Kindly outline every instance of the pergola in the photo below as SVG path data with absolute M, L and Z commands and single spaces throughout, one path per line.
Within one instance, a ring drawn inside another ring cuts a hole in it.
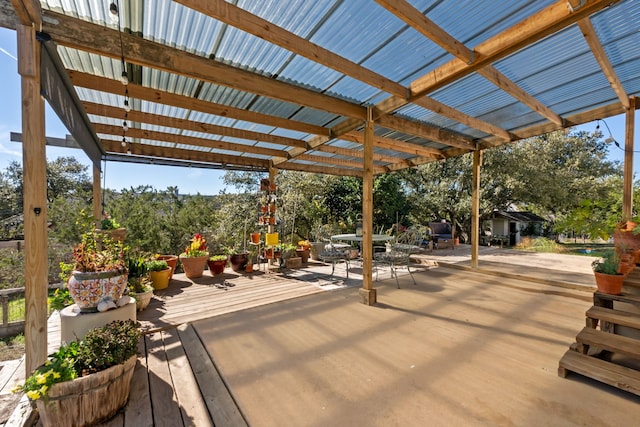
M 94 164 L 94 211 L 99 214 L 101 160 L 110 160 L 266 171 L 273 178 L 278 169 L 361 177 L 363 181 L 363 286 L 360 292 L 362 303 L 375 304 L 376 294 L 372 284 L 372 188 L 373 176 L 473 152 L 474 181 L 472 236 L 477 236 L 481 155 L 484 149 L 619 114 L 626 113 L 624 216 L 631 217 L 633 131 L 640 81 L 640 2 L 629 0 L 411 0 L 263 0 L 156 0 L 70 0 L 0 0 L 0 26 L 16 29 L 22 90 L 24 189 L 27 372 L 31 371 L 46 359 L 47 239 L 44 96 Z M 472 265 L 477 266 L 478 241 L 472 238 Z

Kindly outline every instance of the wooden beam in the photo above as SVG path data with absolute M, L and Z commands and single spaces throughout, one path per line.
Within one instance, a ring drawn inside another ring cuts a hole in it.
M 98 219 L 102 219 L 102 202 L 101 179 L 101 170 L 94 165 L 92 169 L 93 169 L 93 184 L 92 188 L 93 194 L 93 200 L 92 204 L 93 208 L 93 214 L 94 218 Z
M 562 118 L 548 107 L 536 99 L 521 88 L 515 83 L 509 79 L 492 66 L 488 65 L 483 68 L 477 70 L 478 74 L 484 77 L 492 83 L 546 119 L 562 127 L 564 123 Z
M 444 156 L 441 150 L 435 148 L 422 146 L 398 140 L 378 136 L 374 136 L 374 147 L 384 149 L 411 154 L 417 156 L 425 156 L 435 158 L 443 158 Z M 343 135 L 340 139 L 344 139 L 359 143 L 364 144 L 364 135 L 358 132 L 352 131 Z
M 291 170 L 310 173 L 335 175 L 338 176 L 343 176 L 362 177 L 362 169 L 348 169 L 328 167 L 326 166 L 312 165 L 304 163 L 298 163 L 294 161 L 288 161 L 277 166 L 280 168 L 286 170 Z
M 372 108 L 368 108 L 365 126 L 364 161 L 364 169 L 362 177 L 363 182 L 362 205 L 363 235 L 362 248 L 362 270 L 363 278 L 362 287 L 359 291 L 360 301 L 367 305 L 373 305 L 377 303 L 377 296 L 376 289 L 373 288 L 373 242 L 372 238 L 373 228 L 373 185 L 374 167 L 372 158 L 374 141 L 374 125 Z
M 379 117 L 377 124 L 382 127 L 437 142 L 454 147 L 469 149 L 475 149 L 475 142 L 469 138 L 448 131 L 444 129 L 430 126 L 419 123 L 401 119 L 395 116 L 388 115 Z
M 169 142 L 175 144 L 181 144 L 208 148 L 267 156 L 287 158 L 288 154 L 286 151 L 260 147 L 251 145 L 239 144 L 202 138 L 192 137 L 176 134 L 133 128 L 129 128 L 125 135 L 128 139 L 133 138 L 137 138 L 155 141 L 160 141 Z M 124 134 L 121 126 L 117 126 L 101 124 L 95 124 L 94 126 L 96 133 L 101 134 L 114 135 L 120 137 Z
M 584 4 L 580 8 L 570 11 L 565 0 L 558 0 L 557 2 L 532 15 L 508 29 L 496 35 L 474 47 L 475 54 L 474 61 L 470 64 L 458 58 L 452 60 L 411 83 L 411 98 L 418 97 L 443 87 L 489 64 L 493 63 L 578 21 L 609 6 L 613 2 L 609 0 L 584 0 Z
M 473 152 L 472 169 L 472 184 L 471 235 L 471 268 L 478 268 L 479 245 L 480 227 L 480 217 L 479 217 L 481 185 L 480 184 L 480 177 L 482 161 L 482 150 L 477 150 Z
M 349 157 L 363 158 L 365 153 L 361 150 L 349 149 L 335 146 L 331 145 L 323 145 L 315 148 L 315 150 L 322 152 L 336 154 Z M 404 160 L 397 157 L 379 154 L 374 152 L 373 157 L 374 161 L 390 163 L 393 163 Z
M 223 154 L 176 148 L 168 147 L 155 146 L 147 144 L 129 143 L 127 147 L 122 147 L 119 141 L 106 140 L 102 139 L 103 146 L 107 152 L 112 153 L 125 154 L 128 148 L 132 155 L 144 156 L 148 157 L 173 159 L 198 162 L 205 162 L 219 164 L 223 166 L 232 164 L 242 166 L 261 168 L 266 170 L 271 163 L 267 160 L 252 157 L 234 156 Z
M 40 74 L 40 59 L 41 45 L 36 39 L 34 26 L 19 25 L 17 29 L 18 63 L 18 70 L 21 76 L 23 156 L 23 185 L 24 189 L 23 214 L 25 245 L 24 269 L 25 289 L 25 372 L 28 376 L 47 359 L 47 302 L 48 280 L 47 187 L 46 169 L 45 120 L 44 100 L 41 95 Z
M 614 91 L 617 95 L 622 105 L 627 109 L 631 107 L 629 103 L 629 98 L 625 91 L 623 86 L 611 64 L 607 55 L 598 38 L 594 28 L 589 18 L 585 18 L 579 21 L 578 20 L 578 25 L 593 54 Z
M 11 0 L 16 15 L 20 23 L 21 24 L 27 26 L 34 26 L 35 29 L 39 28 L 42 22 L 42 9 L 39 1 L 31 0 Z
M 480 130 L 490 135 L 494 135 L 508 142 L 512 138 L 509 132 L 493 124 L 481 120 L 472 116 L 470 116 L 434 99 L 427 96 L 415 99 L 413 103 L 423 107 L 438 114 L 456 121 L 472 128 Z
M 55 42 L 62 45 L 103 56 L 119 59 L 121 55 L 121 43 L 125 54 L 125 62 L 160 70 L 167 72 L 272 98 L 348 117 L 364 119 L 366 111 L 364 107 L 327 95 L 229 65 L 123 32 L 118 31 L 69 16 L 47 11 L 48 19 L 43 22 L 43 30 L 50 34 Z
M 199 122 L 173 117 L 159 115 L 132 110 L 127 114 L 127 119 L 131 122 L 143 123 L 166 127 L 225 136 L 253 141 L 304 148 L 306 149 L 308 144 L 304 140 L 300 140 L 262 133 Z M 84 102 L 83 104 L 87 113 L 100 116 L 115 118 L 119 120 L 123 120 L 124 112 L 122 108 L 92 103 L 88 102 Z
M 175 0 L 175 1 L 204 14 L 283 48 L 306 58 L 312 61 L 337 71 L 388 93 L 403 97 L 407 96 L 407 88 L 385 77 L 309 41 L 272 23 L 223 0 Z
M 611 0 L 586 0 L 580 8 L 569 11 L 566 0 L 559 1 L 535 14 L 529 16 L 519 23 L 481 43 L 474 48 L 474 60 L 470 64 L 458 58 L 453 59 L 425 75 L 413 81 L 410 85 L 411 92 L 408 100 L 392 96 L 378 103 L 375 107 L 379 114 L 390 113 L 412 101 L 447 85 L 488 65 L 546 37 L 582 19 L 607 7 L 611 4 Z M 332 135 L 340 135 L 360 126 L 360 122 L 351 119 L 347 119 L 332 128 Z
M 633 208 L 633 166 L 634 144 L 635 122 L 635 97 L 632 97 L 628 103 L 631 107 L 626 111 L 625 142 L 625 151 L 623 177 L 623 220 L 629 220 L 632 218 Z
M 129 83 L 128 88 L 130 97 L 150 102 L 157 103 L 229 118 L 302 132 L 329 137 L 330 129 L 323 127 L 270 115 L 254 112 L 206 101 L 199 99 L 136 85 Z M 85 88 L 108 93 L 123 94 L 123 87 L 119 81 L 72 70 L 67 70 L 74 85 Z
M 362 170 L 363 166 L 363 162 L 359 161 L 354 161 L 350 160 L 340 159 L 333 157 L 304 154 L 303 154 L 296 157 L 296 160 L 314 162 L 314 163 L 340 166 L 353 169 Z M 373 168 L 375 172 L 380 173 L 386 172 L 386 169 L 383 167 L 374 167 Z
M 475 51 L 468 48 L 449 34 L 404 0 L 375 0 L 380 4 L 422 34 L 465 63 L 472 64 L 475 59 Z M 562 125 L 561 117 L 527 93 L 516 84 L 488 63 L 484 68 L 479 68 L 477 72 L 501 89 L 549 120 L 557 124 Z

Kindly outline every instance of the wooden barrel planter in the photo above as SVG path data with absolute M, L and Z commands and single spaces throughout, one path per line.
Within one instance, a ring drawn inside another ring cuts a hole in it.
M 36 404 L 41 421 L 44 426 L 67 426 L 71 427 L 93 425 L 112 418 L 127 402 L 129 396 L 131 381 L 138 356 L 132 356 L 125 363 L 111 367 L 105 370 L 72 380 L 54 384 L 50 389 L 48 393 L 49 398 L 36 400 Z

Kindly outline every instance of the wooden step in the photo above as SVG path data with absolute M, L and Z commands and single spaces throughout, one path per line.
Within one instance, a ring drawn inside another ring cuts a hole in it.
M 620 295 L 615 295 L 603 293 L 597 290 L 594 294 L 594 303 L 597 305 L 604 305 L 599 303 L 599 301 L 616 301 L 635 304 L 640 304 L 640 294 L 637 293 L 637 291 L 632 293 L 623 291 Z
M 577 335 L 576 340 L 578 344 L 597 347 L 614 353 L 628 356 L 633 358 L 640 359 L 640 342 L 639 340 L 594 329 L 586 327 Z
M 605 361 L 570 350 L 568 350 L 559 362 L 558 376 L 565 378 L 569 371 L 574 372 L 640 396 L 640 372 L 629 368 Z
M 591 319 L 597 319 L 601 321 L 608 322 L 618 325 L 626 326 L 631 328 L 640 329 L 640 313 L 632 313 L 603 307 L 593 306 L 586 311 L 586 316 Z

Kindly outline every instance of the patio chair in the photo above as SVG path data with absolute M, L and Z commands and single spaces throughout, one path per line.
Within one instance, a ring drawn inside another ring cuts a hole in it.
M 391 249 L 387 252 L 382 252 L 374 254 L 374 267 L 376 271 L 376 282 L 378 279 L 378 270 L 379 266 L 389 266 L 391 271 L 391 276 L 395 277 L 398 289 L 400 288 L 397 272 L 398 268 L 406 268 L 412 279 L 415 286 L 416 282 L 410 267 L 410 255 L 420 250 L 420 244 L 422 236 L 412 231 L 408 231 L 398 235 L 395 242 L 391 244 Z
M 319 254 L 319 259 L 325 263 L 332 263 L 332 270 L 331 275 L 333 275 L 335 271 L 335 267 L 337 263 L 345 263 L 346 267 L 346 276 L 348 279 L 349 269 L 349 261 L 350 263 L 349 250 L 352 248 L 348 245 L 337 245 L 330 241 L 325 244 L 324 251 Z

